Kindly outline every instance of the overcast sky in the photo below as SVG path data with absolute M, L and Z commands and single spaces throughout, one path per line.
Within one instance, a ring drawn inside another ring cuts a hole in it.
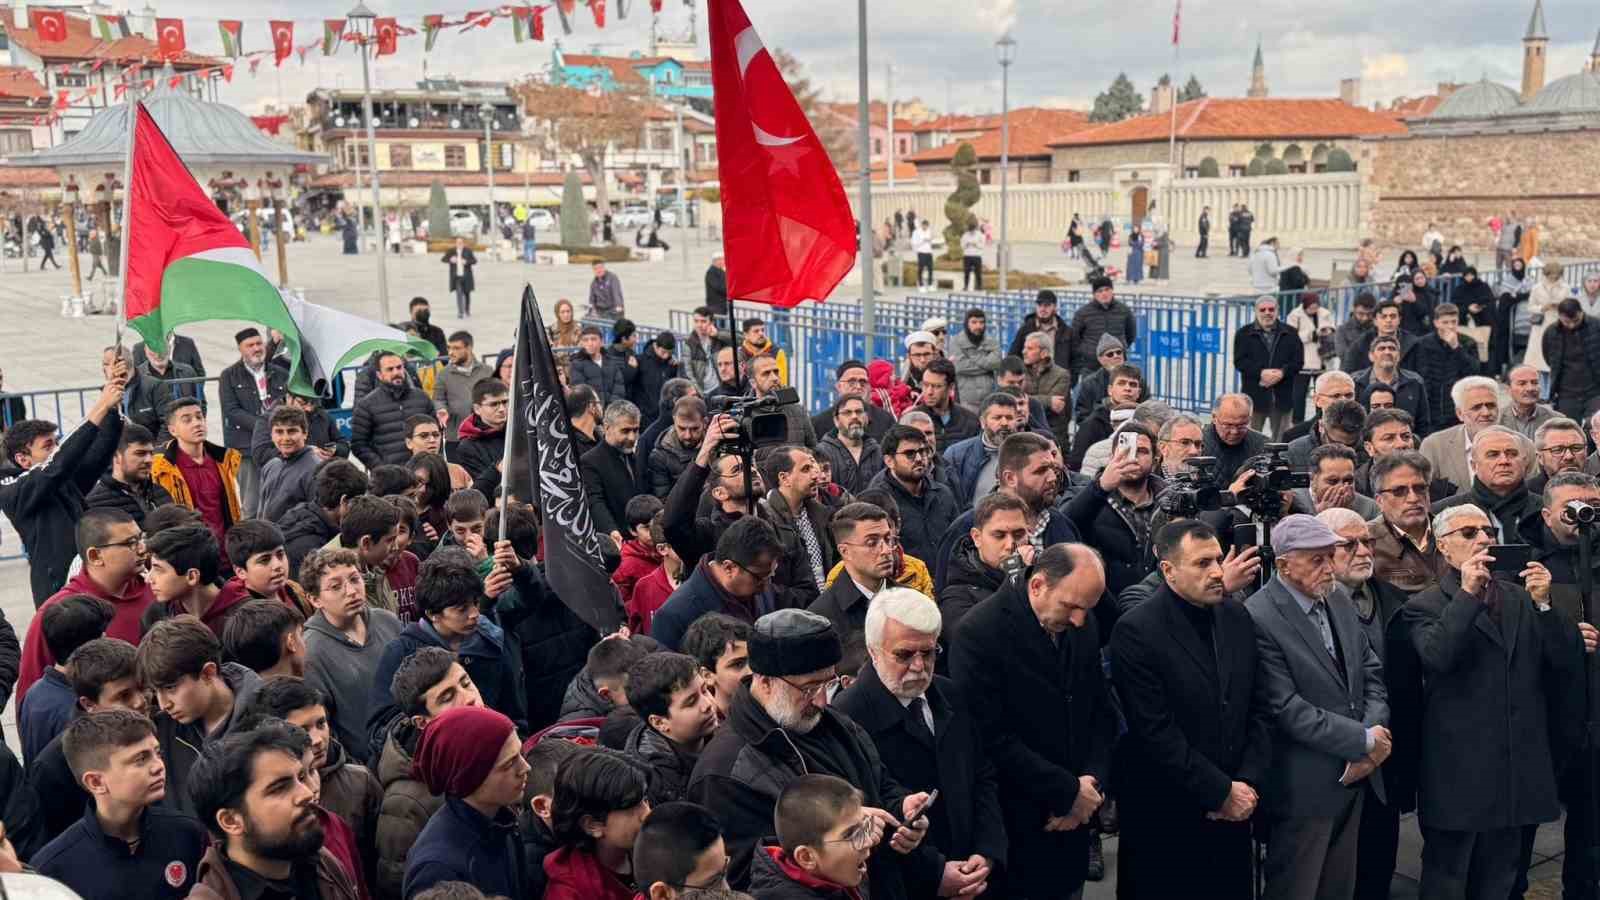
M 1190 0 L 1185 5 L 1179 83 L 1194 73 L 1213 96 L 1242 96 L 1249 83 L 1251 59 L 1258 35 L 1262 42 L 1272 96 L 1336 96 L 1339 78 L 1363 77 L 1363 103 L 1431 92 L 1438 81 L 1491 78 L 1516 87 L 1520 83 L 1521 42 L 1532 4 L 1517 0 L 1449 0 L 1432 19 L 1379 0 L 1309 3 L 1304 0 Z M 1012 105 L 1044 104 L 1086 107 L 1120 70 L 1146 95 L 1160 74 L 1172 68 L 1171 5 L 1167 0 L 1135 9 L 1123 0 L 871 0 L 869 53 L 872 94 L 882 97 L 886 65 L 893 63 L 896 98 L 919 97 L 934 108 L 966 113 L 998 110 L 1001 81 L 992 43 L 1009 26 L 1019 41 L 1011 79 Z M 855 100 L 857 80 L 857 6 L 848 0 L 746 0 L 746 9 L 768 47 L 791 50 L 832 99 Z M 424 59 L 430 73 L 487 79 L 513 79 L 549 66 L 551 44 L 514 44 L 510 21 L 502 19 L 486 30 L 442 33 L 431 56 L 423 54 L 421 35 L 402 40 L 399 54 L 378 61 L 374 81 L 381 87 L 409 87 L 422 76 Z M 293 57 L 279 70 L 264 62 L 255 78 L 241 70 L 223 98 L 254 112 L 264 103 L 299 102 L 314 86 L 360 86 L 360 67 L 348 47 L 326 60 L 314 49 L 303 66 Z M 547 13 L 547 41 L 559 37 L 569 51 L 624 55 L 633 50 L 648 52 L 650 17 L 648 0 L 631 0 L 626 20 L 617 21 L 617 0 L 608 0 L 608 26 L 598 31 L 580 1 L 573 35 L 561 37 L 554 10 Z M 1547 81 L 1580 70 L 1600 27 L 1600 7 L 1591 0 L 1544 0 L 1550 43 Z M 331 4 L 306 0 L 277 0 L 269 14 L 297 18 L 296 44 L 316 39 Z M 439 12 L 459 18 L 468 7 L 416 0 L 367 0 L 375 11 L 415 27 L 424 13 Z M 165 0 L 158 6 L 162 15 L 218 16 L 219 6 L 243 16 L 251 9 L 231 0 L 222 5 L 198 0 Z M 192 19 L 187 29 L 192 49 L 202 53 L 221 49 L 214 20 Z M 663 29 L 683 31 L 689 22 L 682 0 L 664 0 Z M 264 22 L 246 23 L 246 51 L 269 45 Z M 704 6 L 697 20 L 702 49 L 707 45 Z

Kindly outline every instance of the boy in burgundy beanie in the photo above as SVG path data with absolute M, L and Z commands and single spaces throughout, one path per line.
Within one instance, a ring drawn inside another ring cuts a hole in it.
M 448 709 L 428 722 L 418 742 L 412 773 L 433 792 L 445 796 L 445 803 L 429 820 L 408 854 L 402 896 L 409 898 L 439 882 L 464 881 L 475 884 L 488 895 L 523 897 L 525 881 L 515 811 L 521 800 L 529 769 L 520 752 L 521 748 L 511 719 L 485 706 Z

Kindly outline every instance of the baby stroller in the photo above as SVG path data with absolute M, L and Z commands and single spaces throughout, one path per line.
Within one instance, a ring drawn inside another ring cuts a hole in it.
M 1109 277 L 1115 279 L 1121 275 L 1121 271 L 1113 264 L 1106 264 L 1107 254 L 1102 254 L 1097 243 L 1093 241 L 1086 241 L 1081 244 L 1080 249 L 1084 263 L 1084 279 L 1086 283 L 1100 277 Z

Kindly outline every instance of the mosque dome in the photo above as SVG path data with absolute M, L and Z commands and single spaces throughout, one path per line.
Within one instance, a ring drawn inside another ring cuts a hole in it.
M 1570 75 L 1553 81 L 1538 92 L 1525 108 L 1526 112 L 1557 113 L 1600 113 L 1600 73 L 1590 71 Z
M 1516 111 L 1520 102 L 1519 93 L 1510 87 L 1485 79 L 1459 89 L 1450 94 L 1433 112 L 1432 118 L 1478 118 L 1495 116 Z

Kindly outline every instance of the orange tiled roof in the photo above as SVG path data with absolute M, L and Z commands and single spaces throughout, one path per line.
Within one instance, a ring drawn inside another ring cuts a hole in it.
M 1378 112 L 1395 119 L 1404 120 L 1430 116 L 1443 101 L 1446 97 L 1436 94 L 1412 98 L 1400 98 L 1396 100 L 1386 109 Z
M 429 187 L 437 177 L 445 187 L 463 187 L 486 186 L 488 180 L 484 172 L 383 171 L 380 176 L 384 186 L 403 187 Z M 348 188 L 364 186 L 364 181 L 358 185 L 355 181 L 353 171 L 327 172 L 312 179 L 309 185 L 319 188 Z M 531 186 L 558 187 L 565 183 L 565 175 L 559 172 L 551 173 L 542 172 L 528 175 L 528 182 Z M 517 184 L 522 181 L 520 174 L 497 173 L 504 186 L 507 177 Z M 580 179 L 583 184 L 590 183 L 589 175 L 579 172 Z M 4 173 L 6 169 L 0 169 L 0 174 Z
M 15 66 L 0 66 L 0 97 L 30 100 L 44 99 L 50 95 L 29 68 Z
M 1075 110 L 1039 108 L 1021 108 L 1010 115 L 1010 139 L 1009 156 L 1013 158 L 1046 157 L 1050 155 L 1051 142 L 1089 127 L 1086 114 Z M 962 143 L 970 143 L 980 160 L 1000 159 L 1001 153 L 1001 131 L 997 123 L 995 127 L 968 141 L 956 141 L 937 147 L 924 150 L 907 157 L 908 161 L 928 163 L 950 162 Z
M 0 168 L 0 189 L 13 188 L 43 188 L 56 187 L 61 184 L 61 178 L 50 168 Z
M 912 130 L 918 132 L 986 130 L 999 127 L 999 115 L 950 115 L 946 114 L 914 126 Z
M 1408 129 L 1392 117 L 1349 105 L 1337 99 L 1205 98 L 1179 104 L 1176 112 L 1177 137 L 1190 140 L 1265 139 L 1370 136 L 1404 134 Z M 1144 115 L 1083 130 L 1049 141 L 1051 147 L 1150 142 L 1167 139 L 1171 120 L 1168 113 Z
M 6 35 L 16 44 L 44 61 L 53 63 L 104 60 L 121 64 L 144 62 L 170 61 L 176 70 L 188 70 L 216 65 L 218 60 L 186 51 L 168 60 L 163 60 L 156 42 L 138 34 L 108 42 L 101 40 L 94 32 L 88 19 L 66 15 L 67 35 L 64 41 L 52 43 L 43 41 L 32 29 L 6 28 Z

